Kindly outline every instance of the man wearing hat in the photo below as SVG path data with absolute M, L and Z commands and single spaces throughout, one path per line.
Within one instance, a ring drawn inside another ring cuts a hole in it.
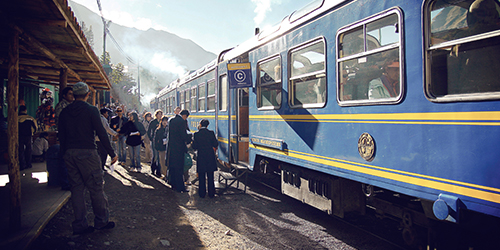
M 109 115 L 112 111 L 106 107 L 99 110 L 101 115 L 100 118 L 103 126 L 108 134 L 112 136 L 118 136 L 118 133 L 112 129 L 109 125 L 108 120 Z M 100 140 L 98 136 L 95 137 L 98 152 L 100 156 L 101 162 L 101 166 L 103 170 L 105 165 L 108 153 Z M 108 135 L 108 139 L 110 138 Z
M 96 133 L 106 151 L 112 158 L 111 165 L 117 161 L 117 157 L 112 148 L 105 129 L 102 124 L 98 109 L 86 102 L 89 96 L 89 87 L 84 82 L 78 82 L 73 87 L 74 102 L 62 110 L 59 119 L 59 136 L 61 152 L 68 171 L 68 175 L 71 186 L 71 196 L 75 218 L 72 224 L 73 230 L 73 234 L 81 234 L 90 233 L 97 229 L 110 229 L 114 227 L 115 223 L 109 221 L 109 211 L 107 198 L 103 189 L 104 182 L 102 169 L 99 155 L 96 146 L 94 134 Z M 90 192 L 93 210 L 95 216 L 94 221 L 94 226 L 89 226 L 87 220 L 87 211 L 85 203 L 84 192 L 86 187 Z
M 175 191 L 180 192 L 185 192 L 186 190 L 183 178 L 184 168 L 184 154 L 187 153 L 187 148 L 186 143 L 191 142 L 191 135 L 187 133 L 187 119 L 189 115 L 189 110 L 183 110 L 178 114 L 169 120 L 168 130 L 167 134 L 168 138 L 166 154 L 167 164 L 169 171 L 170 183 Z

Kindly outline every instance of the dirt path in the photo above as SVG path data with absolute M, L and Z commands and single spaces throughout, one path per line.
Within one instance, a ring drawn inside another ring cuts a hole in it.
M 190 193 L 177 193 L 171 190 L 169 185 L 155 176 L 150 175 L 149 165 L 142 169 L 143 173 L 128 172 L 127 168 L 115 164 L 115 172 L 108 171 L 105 175 L 105 191 L 109 200 L 111 220 L 117 223 L 114 229 L 98 231 L 91 234 L 76 236 L 72 235 L 71 223 L 73 216 L 71 201 L 66 204 L 61 210 L 49 223 L 33 245 L 32 249 L 186 249 L 228 249 L 259 248 L 256 244 L 226 227 L 216 220 L 197 210 L 201 206 L 209 206 L 220 201 L 221 197 L 201 199 L 197 197 L 195 186 L 189 186 Z M 89 211 L 89 223 L 94 222 L 90 204 L 88 202 L 87 207 Z M 87 201 L 91 200 L 88 193 Z
M 173 192 L 165 182 L 150 174 L 149 166 L 143 166 L 142 173 L 129 172 L 127 167 L 116 166 L 113 172 L 108 171 L 105 175 L 105 191 L 109 199 L 111 219 L 118 225 L 113 229 L 98 231 L 87 235 L 73 236 L 71 226 L 73 219 L 73 212 L 71 202 L 67 203 L 55 217 L 51 220 L 37 240 L 32 244 L 32 249 L 189 249 L 364 249 L 387 250 L 392 248 L 372 237 L 364 235 L 348 227 L 320 211 L 272 190 L 250 183 L 246 194 L 235 194 L 234 190 L 214 198 L 198 198 L 196 185 L 188 186 L 190 191 L 186 193 Z M 89 211 L 89 224 L 93 222 L 90 203 L 86 205 Z M 191 178 L 194 178 L 194 168 L 191 168 Z

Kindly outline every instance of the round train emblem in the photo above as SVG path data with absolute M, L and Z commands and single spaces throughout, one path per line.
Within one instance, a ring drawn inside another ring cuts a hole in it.
M 375 142 L 373 138 L 370 134 L 366 133 L 364 133 L 359 137 L 358 142 L 358 151 L 361 157 L 367 161 L 369 161 L 369 162 L 373 160 L 375 155 Z

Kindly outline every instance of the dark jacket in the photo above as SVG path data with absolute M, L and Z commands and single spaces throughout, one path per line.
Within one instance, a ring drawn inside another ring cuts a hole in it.
M 35 131 L 36 133 L 37 127 L 36 122 L 34 118 L 26 114 L 20 114 L 18 117 L 18 128 L 19 136 L 22 137 L 30 137 L 32 136 Z
M 69 105 L 60 112 L 58 128 L 59 130 L 58 135 L 61 147 L 61 155 L 63 155 L 67 149 L 96 149 L 95 136 L 96 134 L 98 136 L 106 151 L 112 158 L 116 156 L 112 148 L 106 131 L 102 124 L 99 111 L 96 107 L 91 105 L 86 102 L 78 100 Z
M 112 129 L 116 131 L 120 128 L 119 124 L 120 120 L 120 118 L 117 114 L 117 116 L 112 117 L 109 124 Z M 124 114 L 121 119 L 122 121 L 121 127 L 122 126 L 128 121 L 128 119 Z
M 179 114 L 174 117 L 169 119 L 167 135 L 167 153 L 166 151 L 167 165 L 170 167 L 176 167 L 183 168 L 184 162 L 184 155 L 187 151 L 186 143 L 191 142 L 191 135 L 187 133 L 186 127 L 186 122 Z
M 167 127 L 157 127 L 155 131 L 154 132 L 154 146 L 156 150 L 160 151 L 164 151 L 166 150 L 166 146 L 167 145 L 163 144 L 163 139 L 165 139 L 166 138 L 165 133 L 165 131 Z
M 153 142 L 153 146 L 154 144 L 155 131 L 160 123 L 157 119 L 152 119 L 149 125 L 149 127 L 147 133 L 150 140 L 151 141 Z
M 207 129 L 203 127 L 199 131 L 194 134 L 194 138 L 192 146 L 193 149 L 197 150 L 198 154 L 197 159 L 197 173 L 204 173 L 210 171 L 217 171 L 216 158 L 214 148 L 218 148 L 218 142 L 213 131 Z
M 126 144 L 132 146 L 137 146 L 141 144 L 142 143 L 142 139 L 141 137 L 146 134 L 146 131 L 142 123 L 138 122 L 134 122 L 130 120 L 124 124 L 119 132 L 121 134 L 127 135 Z M 131 135 L 131 133 L 136 133 L 134 132 L 138 132 L 141 134 L 137 135 Z

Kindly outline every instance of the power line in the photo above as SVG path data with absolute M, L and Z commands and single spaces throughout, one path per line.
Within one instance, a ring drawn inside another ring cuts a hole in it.
M 108 28 L 108 26 L 104 17 L 100 0 L 96 0 L 97 2 L 104 28 L 104 34 L 107 34 L 110 36 L 111 40 L 119 51 L 130 63 L 135 64 L 134 60 L 124 51 L 116 40 L 113 36 Z M 106 52 L 104 47 L 103 50 L 103 54 Z M 105 35 L 104 35 L 103 39 L 107 38 L 106 37 Z M 105 45 L 105 40 L 103 41 Z

